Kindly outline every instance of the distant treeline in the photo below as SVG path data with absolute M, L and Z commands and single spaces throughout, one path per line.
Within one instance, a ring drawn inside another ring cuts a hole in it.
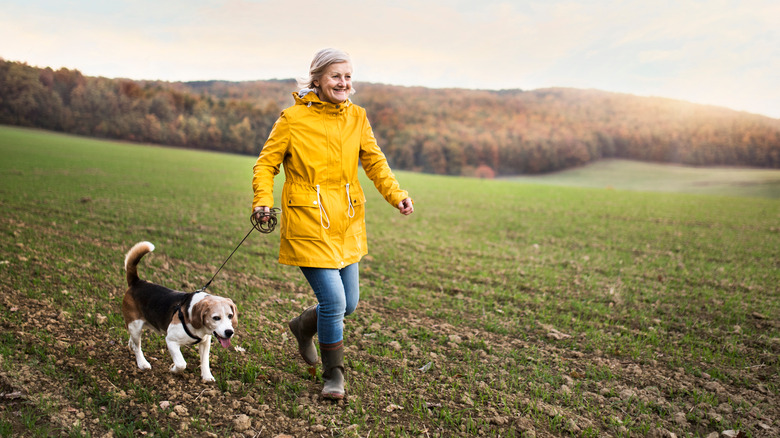
M 780 120 L 742 112 L 661 98 L 650 98 L 592 90 L 560 89 L 490 91 L 455 89 L 433 89 L 358 83 L 354 102 L 366 108 L 378 140 L 394 168 L 441 174 L 491 177 L 495 175 L 535 174 L 570 168 L 603 158 L 621 158 L 702 166 L 723 165 L 780 168 Z M 0 123 L 41 128 L 83 135 L 257 155 L 281 109 L 292 104 L 291 92 L 295 90 L 294 80 L 237 82 L 215 81 L 179 83 L 86 77 L 76 70 L 39 68 L 0 59 Z

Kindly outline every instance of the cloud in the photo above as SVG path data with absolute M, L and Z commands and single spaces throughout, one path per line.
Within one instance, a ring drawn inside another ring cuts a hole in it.
M 638 60 L 642 63 L 651 63 L 663 61 L 677 61 L 685 58 L 686 52 L 681 49 L 674 49 L 672 50 L 646 50 L 639 53 Z

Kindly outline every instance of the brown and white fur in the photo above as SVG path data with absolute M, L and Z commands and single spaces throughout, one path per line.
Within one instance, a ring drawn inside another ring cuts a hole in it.
M 127 253 L 124 264 L 128 286 L 122 304 L 122 312 L 130 336 L 128 346 L 135 354 L 138 367 L 143 370 L 151 369 L 151 365 L 144 356 L 141 347 L 141 333 L 147 325 L 156 332 L 166 335 L 166 343 L 173 360 L 170 372 L 181 373 L 186 367 L 186 362 L 180 350 L 181 346 L 193 344 L 197 341 L 185 332 L 184 323 L 194 336 L 202 338 L 198 345 L 201 362 L 201 377 L 204 382 L 211 382 L 215 380 L 210 370 L 209 357 L 212 333 L 224 348 L 229 348 L 237 326 L 237 308 L 231 299 L 214 296 L 204 292 L 188 293 L 177 291 L 140 279 L 137 273 L 137 264 L 144 255 L 154 250 L 154 245 L 148 242 L 139 242 Z M 179 304 L 184 315 L 185 322 L 181 320 L 177 311 Z

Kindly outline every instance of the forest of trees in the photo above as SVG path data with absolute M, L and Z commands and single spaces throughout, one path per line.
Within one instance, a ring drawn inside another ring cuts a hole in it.
M 618 158 L 704 166 L 721 165 L 780 168 L 780 119 L 663 98 L 650 98 L 592 90 L 571 89 L 511 90 L 493 91 L 454 89 L 434 89 L 358 83 L 352 101 L 366 108 L 379 143 L 394 168 L 441 174 L 489 177 L 496 175 L 535 174 L 565 169 L 605 158 Z M 0 59 L 0 122 L 90 136 L 257 155 L 281 109 L 292 104 L 293 80 L 176 82 L 144 81 L 83 76 L 78 70 L 40 68 Z

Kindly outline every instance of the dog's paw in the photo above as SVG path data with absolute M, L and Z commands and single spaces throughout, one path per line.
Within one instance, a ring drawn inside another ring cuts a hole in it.
M 208 383 L 215 382 L 215 378 L 210 374 L 206 375 L 202 375 L 202 380 L 204 383 Z
M 185 370 L 186 366 L 187 365 L 181 365 L 173 364 L 170 368 L 170 372 L 176 374 L 182 373 Z
M 152 368 L 149 362 L 145 360 L 141 361 L 138 361 L 137 364 L 140 370 L 149 370 Z

